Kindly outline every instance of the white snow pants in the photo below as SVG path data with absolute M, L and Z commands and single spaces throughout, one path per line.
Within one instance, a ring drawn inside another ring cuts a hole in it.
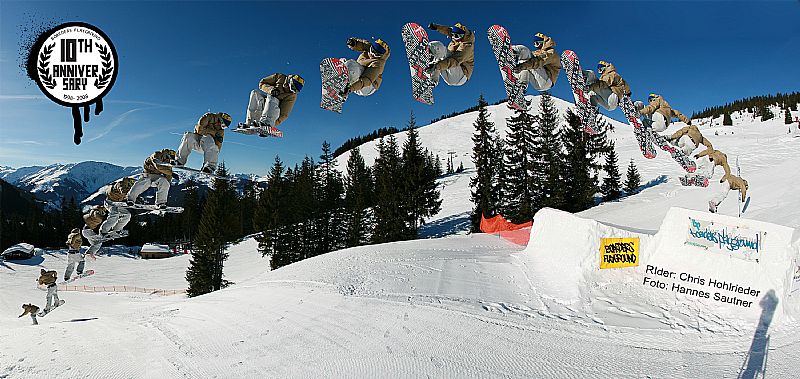
M 590 102 L 595 106 L 599 105 L 608 110 L 614 110 L 617 108 L 619 100 L 618 96 L 609 88 L 603 84 L 603 88 L 598 89 L 597 91 L 593 90 L 589 92 L 590 98 Z M 584 74 L 587 86 L 589 86 L 599 80 L 594 72 L 590 70 L 584 70 Z
M 714 162 L 706 157 L 701 157 L 697 163 L 697 168 L 695 174 L 699 176 L 703 176 L 708 178 L 712 178 L 714 174 L 716 166 Z
M 121 232 L 131 219 L 131 213 L 125 207 L 117 206 L 108 201 L 106 201 L 104 205 L 108 212 L 107 219 L 100 225 L 100 231 L 102 234 L 106 234 L 110 231 Z
M 178 149 L 176 159 L 179 164 L 185 165 L 192 150 L 204 153 L 204 162 L 203 167 L 210 167 L 214 172 L 216 169 L 218 160 L 218 156 L 220 151 L 212 136 L 207 135 L 203 136 L 192 132 L 186 132 L 183 136 L 181 143 Z
M 165 176 L 158 174 L 153 174 L 143 173 L 132 187 L 127 196 L 127 199 L 134 202 L 142 193 L 152 186 L 157 187 L 155 205 L 166 204 L 170 185 L 170 183 Z
M 85 254 L 94 255 L 99 251 L 102 246 L 102 236 L 93 230 L 88 228 L 89 227 L 85 227 L 82 231 L 82 235 L 89 241 L 90 245 L 89 249 L 87 250 Z M 82 266 L 79 266 L 79 273 L 83 272 L 82 271 Z
M 688 135 L 684 135 L 678 139 L 677 144 L 678 148 L 682 150 L 686 155 L 691 155 L 691 154 L 697 147 L 690 137 Z
M 728 181 L 727 180 L 722 183 L 722 186 L 720 190 L 716 193 L 714 195 L 711 199 L 710 202 L 714 203 L 715 207 L 719 205 L 727 196 L 730 191 L 730 185 Z
M 550 89 L 553 85 L 547 72 L 544 68 L 536 68 L 538 69 L 526 70 L 521 71 L 519 75 L 520 79 L 529 84 L 539 91 L 545 91 Z M 517 57 L 517 64 L 530 60 L 533 56 L 532 52 L 525 45 L 515 45 L 511 47 Z
M 662 132 L 668 128 L 669 122 L 662 114 L 658 112 L 654 112 L 650 117 L 646 117 L 651 121 L 651 127 L 654 132 Z
M 467 78 L 463 70 L 459 65 L 440 72 L 434 71 L 432 77 L 436 77 L 436 86 L 439 82 L 439 77 L 443 78 L 446 83 L 451 86 L 461 86 L 467 82 Z M 439 41 L 430 41 L 430 47 L 433 57 L 433 62 L 438 62 L 447 58 L 450 54 L 445 45 Z
M 349 84 L 353 84 L 360 79 L 361 75 L 365 69 L 365 67 L 361 65 L 355 60 L 344 58 L 340 59 L 343 61 L 345 66 L 347 67 Z M 372 86 L 368 86 L 356 91 L 352 92 L 360 96 L 368 96 L 374 93 L 377 90 Z
M 256 89 L 251 91 L 250 97 L 246 114 L 246 124 L 249 125 L 254 121 L 258 121 L 263 124 L 274 127 L 276 121 L 280 115 L 280 100 L 258 89 Z M 216 164 L 216 157 L 214 161 Z
M 64 276 L 64 280 L 69 280 L 71 276 L 76 264 L 77 264 L 77 273 L 78 275 L 82 274 L 84 269 L 85 263 L 85 255 L 81 254 L 79 250 L 70 250 L 68 254 L 68 264 L 66 268 Z
M 46 305 L 45 310 L 48 311 L 50 310 L 54 299 L 55 301 L 56 307 L 60 301 L 57 290 L 57 286 L 54 282 L 53 284 L 50 284 L 47 288 Z

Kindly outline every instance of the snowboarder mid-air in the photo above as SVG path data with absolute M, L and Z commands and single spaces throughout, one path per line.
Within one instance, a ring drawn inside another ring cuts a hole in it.
M 589 88 L 589 94 L 591 103 L 596 106 L 599 105 L 608 110 L 612 110 L 616 109 L 622 97 L 626 95 L 630 96 L 631 92 L 630 88 L 623 78 L 618 74 L 614 65 L 605 61 L 598 61 L 597 70 L 600 75 L 598 79 L 595 73 L 590 70 L 585 70 L 586 83 Z
M 169 149 L 163 149 L 155 152 L 146 159 L 143 164 L 144 172 L 132 187 L 128 193 L 126 198 L 128 206 L 134 206 L 137 199 L 142 193 L 152 186 L 156 187 L 155 205 L 161 209 L 166 209 L 166 204 L 170 186 L 170 182 L 174 175 L 171 166 L 175 163 L 176 155 L 176 151 Z
M 700 163 L 700 164 L 695 174 L 709 178 L 713 177 L 716 165 L 722 167 L 725 173 L 724 177 L 731 175 L 731 170 L 728 163 L 726 154 L 716 149 L 707 149 L 694 156 Z M 707 156 L 709 160 L 701 160 L 701 158 Z
M 201 170 L 206 173 L 213 173 L 217 167 L 218 158 L 222 145 L 224 137 L 224 129 L 230 126 L 232 119 L 230 115 L 223 112 L 217 113 L 207 113 L 202 116 L 194 127 L 194 131 L 184 133 L 181 143 L 177 151 L 177 165 L 181 167 L 185 165 L 192 150 L 204 153 L 204 162 Z
M 440 75 L 449 86 L 460 86 L 466 83 L 471 76 L 474 66 L 474 47 L 475 37 L 474 32 L 469 29 L 461 23 L 457 23 L 451 27 L 430 23 L 428 28 L 439 32 L 452 39 L 446 48 L 443 43 L 438 41 L 430 41 L 430 47 L 433 58 L 433 60 L 428 67 L 435 84 L 438 85 L 439 79 Z
M 57 271 L 48 271 L 42 268 L 40 272 L 40 276 L 38 279 L 38 284 L 47 286 L 46 306 L 44 311 L 47 312 L 60 305 L 61 301 L 58 296 L 58 292 L 56 283 L 57 277 Z M 55 300 L 55 306 L 51 307 L 53 304 L 53 300 Z
M 713 146 L 711 142 L 702 135 L 697 126 L 691 124 L 680 129 L 671 135 L 669 139 L 674 144 L 687 155 L 689 155 L 702 144 L 706 147 L 707 150 L 713 150 Z
M 101 225 L 100 232 L 104 237 L 111 238 L 116 238 L 123 237 L 127 233 L 123 230 L 131 219 L 131 213 L 125 207 L 114 204 L 115 203 L 125 202 L 127 195 L 137 180 L 130 177 L 123 177 L 110 185 L 106 192 L 106 200 L 104 203 L 108 214 L 105 220 Z
M 562 67 L 559 55 L 555 49 L 555 41 L 551 38 L 541 33 L 536 33 L 533 44 L 536 50 L 532 52 L 525 45 L 513 45 L 512 49 L 517 57 L 518 63 L 514 70 L 520 73 L 520 79 L 530 84 L 538 91 L 544 91 L 548 90 L 555 84 Z
M 716 213 L 719 205 L 727 196 L 731 189 L 740 191 L 741 200 L 743 203 L 746 199 L 746 195 L 748 187 L 748 182 L 740 177 L 729 174 L 725 174 L 720 181 L 723 185 L 721 190 L 715 194 L 709 202 L 709 212 Z
M 82 274 L 84 270 L 85 255 L 89 255 L 93 259 L 102 246 L 105 236 L 100 233 L 101 224 L 105 221 L 108 214 L 107 210 L 102 206 L 97 206 L 90 208 L 83 216 L 85 224 L 81 234 L 89 241 L 90 246 L 86 253 L 80 256 L 80 263 L 79 263 L 76 271 L 78 275 Z M 68 266 L 68 272 L 66 276 L 71 276 L 71 266 Z
M 692 122 L 680 112 L 674 109 L 658 94 L 652 93 L 648 97 L 648 105 L 644 106 L 643 102 L 639 101 L 635 101 L 635 106 L 639 111 L 640 115 L 644 118 L 644 124 L 649 124 L 654 132 L 661 132 L 667 129 L 672 119 L 677 118 L 689 126 Z
M 68 238 L 66 242 L 68 247 L 68 263 L 65 271 L 64 278 L 65 281 L 69 280 L 76 264 L 79 265 L 77 269 L 79 274 L 83 271 L 85 263 L 84 257 L 81 253 L 81 249 L 82 241 L 81 232 L 78 228 L 74 228 L 68 236 Z
M 30 314 L 31 320 L 32 318 L 33 325 L 38 325 L 38 322 L 36 316 L 40 308 L 35 305 L 31 304 L 24 304 L 23 303 L 22 308 L 24 312 L 17 318 L 20 318 L 26 315 L 26 314 Z
M 351 49 L 360 53 L 356 60 L 341 58 L 347 68 L 349 77 L 349 83 L 345 88 L 342 96 L 349 93 L 354 93 L 360 96 L 368 96 L 377 91 L 381 84 L 383 71 L 391 52 L 387 43 L 380 39 L 370 42 L 368 40 L 350 37 L 345 44 Z
M 279 72 L 261 79 L 257 89 L 251 91 L 245 124 L 239 124 L 239 128 L 255 128 L 260 137 L 269 137 L 268 128 L 275 128 L 287 119 L 297 99 L 297 95 L 304 85 L 304 78 L 294 74 L 286 75 Z

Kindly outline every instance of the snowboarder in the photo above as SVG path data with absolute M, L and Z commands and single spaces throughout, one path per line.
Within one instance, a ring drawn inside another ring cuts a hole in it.
M 693 157 L 701 162 L 698 169 L 695 173 L 702 176 L 709 178 L 713 177 L 716 166 L 721 166 L 725 173 L 724 177 L 731 175 L 731 170 L 728 164 L 726 154 L 716 149 L 707 149 Z M 707 156 L 708 156 L 708 160 L 701 160 L 701 158 Z
M 48 271 L 44 269 L 40 269 L 40 276 L 38 280 L 38 285 L 47 285 L 47 292 L 45 312 L 49 312 L 53 308 L 59 306 L 61 301 L 58 296 L 58 292 L 56 283 L 57 277 L 57 271 Z M 53 299 L 55 299 L 55 306 L 51 307 Z
M 66 242 L 68 247 L 68 263 L 65 271 L 64 278 L 65 281 L 69 280 L 73 271 L 77 262 L 78 265 L 77 270 L 78 274 L 82 273 L 85 265 L 84 257 L 81 253 L 82 238 L 80 229 L 74 228 L 68 236 L 68 238 Z
M 131 213 L 125 207 L 116 205 L 113 203 L 125 202 L 127 195 L 134 184 L 136 180 L 130 177 L 125 177 L 112 183 L 106 192 L 107 197 L 104 204 L 108 214 L 105 221 L 101 225 L 100 232 L 104 237 L 113 238 L 123 237 L 125 227 L 131 219 Z
M 512 49 L 516 55 L 519 63 L 515 68 L 516 72 L 520 73 L 520 78 L 527 83 L 531 84 L 537 91 L 545 91 L 551 88 L 555 84 L 562 67 L 559 55 L 554 48 L 556 44 L 552 38 L 541 33 L 535 33 L 533 46 L 538 49 L 533 52 L 524 45 L 513 45 Z
M 748 187 L 748 182 L 740 177 L 729 174 L 725 174 L 720 181 L 723 185 L 721 190 L 716 194 L 712 198 L 709 202 L 709 212 L 716 213 L 719 205 L 727 196 L 731 189 L 738 190 L 740 193 L 742 203 L 746 201 L 746 194 Z
M 691 124 L 680 129 L 671 135 L 669 139 L 672 144 L 677 146 L 687 155 L 689 155 L 701 144 L 705 146 L 707 150 L 713 150 L 713 146 L 711 142 L 705 138 L 699 130 L 697 126 Z
M 157 189 L 155 199 L 155 205 L 160 209 L 166 209 L 167 196 L 170 188 L 170 182 L 174 175 L 171 166 L 175 163 L 176 155 L 176 151 L 169 149 L 163 149 L 155 152 L 146 159 L 143 166 L 144 172 L 131 188 L 126 197 L 128 206 L 134 206 L 138 197 L 149 188 L 154 185 Z
M 452 39 L 446 48 L 441 41 L 430 41 L 430 47 L 433 57 L 433 61 L 429 64 L 428 68 L 436 86 L 439 82 L 440 75 L 449 86 L 460 86 L 466 83 L 471 76 L 474 66 L 474 47 L 475 37 L 474 33 L 461 23 L 457 23 L 451 27 L 430 23 L 428 28 L 439 32 Z
M 185 165 L 192 150 L 204 153 L 204 162 L 201 171 L 211 174 L 216 170 L 218 160 L 218 156 L 222 146 L 224 135 L 224 129 L 230 126 L 232 119 L 230 115 L 224 112 L 214 113 L 204 113 L 195 126 L 193 132 L 185 132 L 177 152 L 177 165 L 181 167 Z
M 33 322 L 33 325 L 38 325 L 38 322 L 36 316 L 40 308 L 35 305 L 31 304 L 23 304 L 21 308 L 25 311 L 17 318 L 20 318 L 26 315 L 26 314 L 30 314 L 31 318 Z
M 385 65 L 390 55 L 390 49 L 387 43 L 380 38 L 370 43 L 368 40 L 351 37 L 346 42 L 347 47 L 355 51 L 361 53 L 356 60 L 344 58 L 342 60 L 347 67 L 349 78 L 349 83 L 343 91 L 342 96 L 351 92 L 361 96 L 368 96 L 377 91 L 382 82 L 382 76 Z
M 597 66 L 597 70 L 600 75 L 599 79 L 594 72 L 590 70 L 585 70 L 584 73 L 586 78 L 586 82 L 590 90 L 589 92 L 590 102 L 595 106 L 600 105 L 608 110 L 612 110 L 616 109 L 622 97 L 626 95 L 630 96 L 631 92 L 630 88 L 623 78 L 618 74 L 614 65 L 608 62 L 600 60 Z
M 90 246 L 85 254 L 80 255 L 80 261 L 77 268 L 77 274 L 82 275 L 85 263 L 85 255 L 88 255 L 94 259 L 96 254 L 102 246 L 105 236 L 100 233 L 100 227 L 108 215 L 106 209 L 102 206 L 93 206 L 83 217 L 85 224 L 81 234 L 89 241 Z M 68 266 L 68 276 L 71 276 L 71 266 Z
M 674 109 L 658 94 L 652 93 L 648 97 L 649 105 L 644 106 L 643 102 L 639 101 L 635 102 L 635 106 L 643 118 L 646 125 L 649 124 L 654 132 L 661 132 L 667 129 L 672 119 L 677 118 L 689 126 L 692 122 L 680 112 Z
M 297 94 L 302 88 L 305 80 L 297 74 L 286 75 L 279 72 L 261 79 L 257 88 L 251 92 L 244 125 L 239 124 L 239 128 L 260 128 L 259 136 L 264 137 L 270 136 L 266 130 L 270 128 L 275 128 L 287 119 L 297 99 Z

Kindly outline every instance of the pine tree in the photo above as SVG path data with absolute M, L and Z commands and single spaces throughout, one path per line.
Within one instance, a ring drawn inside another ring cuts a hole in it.
M 627 172 L 626 179 L 624 185 L 624 190 L 627 195 L 631 195 L 636 193 L 641 183 L 641 178 L 633 159 L 631 159 L 628 167 Z
M 460 173 L 464 171 L 464 169 L 463 162 L 460 162 L 458 167 L 455 172 L 458 173 Z
M 346 227 L 345 244 L 346 247 L 352 247 L 362 245 L 368 243 L 371 232 L 371 224 L 368 210 L 373 204 L 373 200 L 374 184 L 371 175 L 371 170 L 367 167 L 358 147 L 352 149 L 347 162 L 347 174 L 345 182 L 345 196 L 346 218 L 345 223 Z
M 478 116 L 474 123 L 475 131 L 472 138 L 474 145 L 472 157 L 476 170 L 476 175 L 470 179 L 471 197 L 474 207 L 471 218 L 472 232 L 479 232 L 481 217 L 491 217 L 497 214 L 499 200 L 493 190 L 497 177 L 495 170 L 497 166 L 496 160 L 498 156 L 494 139 L 496 135 L 494 123 L 490 121 L 487 108 L 488 104 L 481 94 L 478 103 Z M 458 168 L 463 171 L 463 165 Z
M 376 243 L 381 243 L 402 240 L 411 234 L 406 223 L 408 212 L 404 207 L 406 203 L 403 198 L 405 194 L 400 190 L 404 187 L 401 178 L 402 166 L 399 148 L 394 134 L 381 139 L 377 146 L 379 155 L 373 167 L 375 179 L 375 204 L 374 208 L 375 224 L 372 241 Z
M 336 168 L 337 164 L 330 149 L 330 145 L 326 140 L 322 146 L 322 151 L 318 168 L 318 191 L 319 207 L 317 207 L 317 226 L 320 238 L 320 243 L 318 254 L 323 254 L 344 247 L 344 219 L 343 209 L 344 183 L 340 173 Z
M 189 268 L 186 273 L 186 277 L 189 287 L 187 292 L 189 296 L 197 296 L 218 290 L 230 284 L 223 279 L 223 265 L 228 255 L 225 250 L 235 238 L 229 227 L 237 221 L 235 213 L 230 211 L 236 208 L 236 191 L 228 180 L 217 179 L 214 183 L 214 188 L 209 194 L 203 212 L 195 241 Z M 223 163 L 217 171 L 217 175 L 224 176 L 229 175 Z
M 734 125 L 733 124 L 732 119 L 729 113 L 727 113 L 727 112 L 723 114 L 723 125 L 728 126 Z
M 771 119 L 775 117 L 773 113 L 767 105 L 765 104 L 766 105 L 762 105 L 759 109 L 758 115 L 760 115 L 760 120 L 762 121 L 766 121 Z
M 253 223 L 255 209 L 258 201 L 258 187 L 256 182 L 252 180 L 247 180 L 244 185 L 244 187 L 240 199 L 241 219 L 242 235 L 249 235 L 255 233 L 254 221 Z
M 400 175 L 403 207 L 407 212 L 408 238 L 416 238 L 419 227 L 425 217 L 430 217 L 439 211 L 441 203 L 440 196 L 436 183 L 436 173 L 434 165 L 430 158 L 427 150 L 423 150 L 416 127 L 413 112 L 407 126 L 407 139 L 403 145 L 401 165 L 402 171 Z
M 504 205 L 504 213 L 510 222 L 521 223 L 532 219 L 533 211 L 532 179 L 531 175 L 534 169 L 533 164 L 534 159 L 533 154 L 534 135 L 533 130 L 533 117 L 525 110 L 516 110 L 513 116 L 507 119 L 508 132 L 506 138 L 504 153 L 504 175 L 502 196 Z
M 789 108 L 785 108 L 784 111 L 785 118 L 784 120 L 785 124 L 792 124 L 793 122 Z
M 613 141 L 611 144 L 611 149 L 606 156 L 606 160 L 603 169 L 605 174 L 601 188 L 601 192 L 603 193 L 605 202 L 615 200 L 621 197 L 621 190 L 620 186 L 621 178 L 618 167 L 618 160 Z
M 533 213 L 544 207 L 549 207 L 559 209 L 564 209 L 566 205 L 566 190 L 563 184 L 564 177 L 563 148 L 559 131 L 558 112 L 554 105 L 551 96 L 546 92 L 541 94 L 540 113 L 534 117 L 533 171 L 531 175 L 533 203 Z
M 561 142 L 564 147 L 563 160 L 564 168 L 565 210 L 572 212 L 578 212 L 594 206 L 594 197 L 599 188 L 598 177 L 598 171 L 603 167 L 599 162 L 599 157 L 607 152 L 608 144 L 605 134 L 607 130 L 605 122 L 600 119 L 597 124 L 598 133 L 593 135 L 585 133 L 580 118 L 570 110 L 565 113 L 566 125 L 561 131 Z
M 197 232 L 201 217 L 201 207 L 197 184 L 194 180 L 190 179 L 186 181 L 184 189 L 185 193 L 183 205 L 184 211 L 179 215 L 183 218 L 181 231 L 184 238 L 193 241 Z

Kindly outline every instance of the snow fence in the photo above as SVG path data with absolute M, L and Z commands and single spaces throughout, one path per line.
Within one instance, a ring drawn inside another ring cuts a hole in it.
M 794 229 L 764 222 L 671 207 L 656 234 L 617 227 L 552 209 L 543 209 L 535 215 L 530 241 L 525 251 L 539 292 L 544 298 L 581 307 L 591 312 L 598 301 L 612 303 L 624 310 L 637 309 L 644 314 L 669 312 L 686 315 L 711 314 L 736 324 L 755 324 L 767 310 L 771 318 L 778 321 L 784 314 L 784 304 L 789 302 L 793 284 L 798 271 L 798 245 Z M 794 291 L 794 298 L 800 297 L 800 291 Z

